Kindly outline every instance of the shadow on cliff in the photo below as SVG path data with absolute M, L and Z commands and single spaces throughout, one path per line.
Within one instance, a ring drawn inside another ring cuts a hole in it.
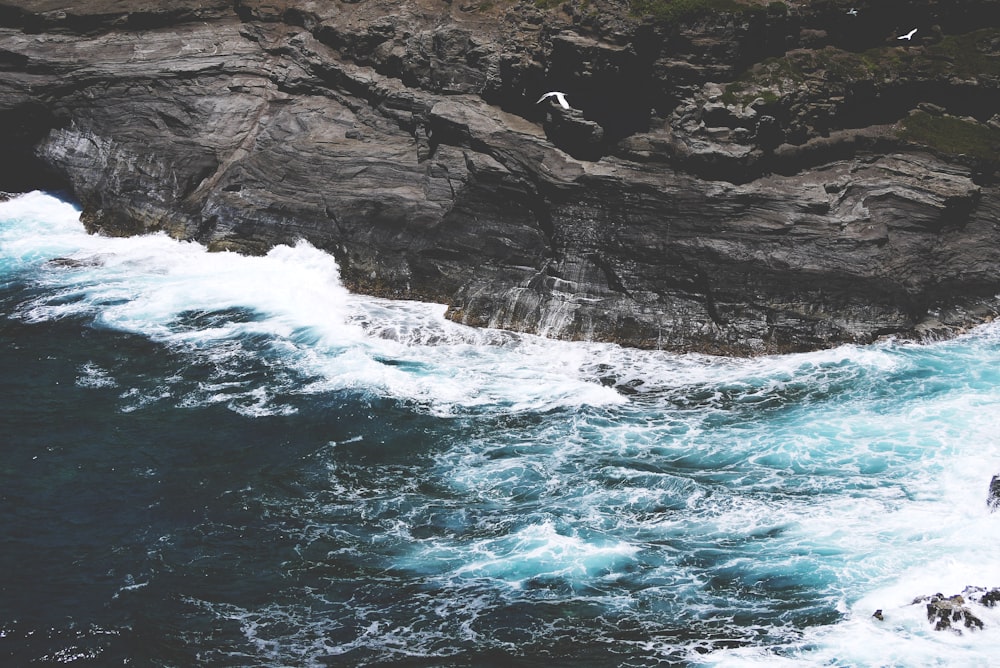
M 51 129 L 59 125 L 57 119 L 41 104 L 29 104 L 10 110 L 0 110 L 0 128 L 4 128 L 3 136 L 4 156 L 0 163 L 0 190 L 11 192 L 24 192 L 32 190 L 44 190 L 68 198 L 72 188 L 64 174 L 39 158 L 35 152 L 35 147 Z

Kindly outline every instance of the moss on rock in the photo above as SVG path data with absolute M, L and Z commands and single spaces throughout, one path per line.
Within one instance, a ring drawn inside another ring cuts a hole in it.
M 940 152 L 952 154 L 962 154 L 984 160 L 996 161 L 1000 155 L 1000 131 L 974 121 L 946 115 L 934 115 L 921 111 L 917 111 L 902 120 L 899 125 L 898 134 L 902 139 L 925 145 Z
M 631 11 L 634 15 L 649 16 L 667 22 L 676 22 L 700 16 L 718 12 L 741 12 L 751 10 L 752 7 L 733 0 L 631 0 L 630 5 Z

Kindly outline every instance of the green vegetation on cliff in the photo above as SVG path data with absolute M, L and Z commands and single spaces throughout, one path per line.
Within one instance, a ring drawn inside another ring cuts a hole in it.
M 830 47 L 813 50 L 797 50 L 780 57 L 766 59 L 756 65 L 727 86 L 727 103 L 755 99 L 757 95 L 751 95 L 753 89 L 771 89 L 774 93 L 799 90 L 811 80 L 828 84 L 849 83 L 868 80 L 888 84 L 918 76 L 990 77 L 1000 75 L 1000 58 L 992 46 L 1000 37 L 1000 28 L 986 28 L 968 34 L 947 36 L 937 43 L 916 49 L 901 48 L 895 45 L 875 48 L 856 53 Z
M 995 161 L 1000 153 L 1000 131 L 966 116 L 976 116 L 981 120 L 997 112 L 987 100 L 1000 89 L 1000 28 L 990 27 L 959 35 L 945 35 L 933 43 L 908 47 L 890 45 L 854 52 L 830 46 L 789 51 L 783 56 L 762 60 L 725 87 L 721 100 L 724 104 L 746 106 L 757 102 L 784 116 L 790 132 L 798 132 L 800 137 L 821 134 L 840 127 L 859 127 L 873 123 L 885 123 L 890 113 L 898 120 L 897 133 L 900 138 L 927 146 L 941 152 Z M 937 116 L 922 112 L 903 118 L 905 113 L 923 101 L 942 108 Z M 979 91 L 975 97 L 969 93 L 974 89 Z M 864 118 L 868 108 L 873 116 Z
M 651 16 L 664 22 L 675 22 L 685 19 L 717 12 L 739 12 L 757 9 L 756 7 L 733 0 L 631 0 L 629 4 L 633 14 L 639 16 Z
M 928 146 L 939 151 L 954 154 L 963 154 L 983 160 L 997 160 L 1000 155 L 1000 130 L 972 121 L 950 116 L 934 115 L 919 111 L 905 118 L 899 125 L 899 136 L 904 139 Z

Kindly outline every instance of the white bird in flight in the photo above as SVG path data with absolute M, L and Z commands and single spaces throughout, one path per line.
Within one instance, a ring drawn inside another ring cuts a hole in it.
M 897 39 L 901 40 L 905 39 L 908 40 L 912 40 L 913 35 L 917 32 L 917 28 L 914 28 L 909 32 L 903 35 L 898 36 Z
M 846 13 L 852 16 L 856 16 L 858 15 L 858 11 L 856 8 L 852 8 Z
M 570 105 L 568 103 L 566 99 L 565 93 L 556 91 L 552 91 L 544 94 L 536 103 L 540 103 L 546 99 L 550 97 L 555 96 L 561 106 L 565 109 L 570 109 Z

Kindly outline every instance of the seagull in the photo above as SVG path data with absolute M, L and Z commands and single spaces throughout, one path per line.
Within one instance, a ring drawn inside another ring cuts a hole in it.
M 846 13 L 852 16 L 856 16 L 858 15 L 858 11 L 856 8 L 852 8 Z
M 549 92 L 543 95 L 536 103 L 540 103 L 546 99 L 550 97 L 555 96 L 561 106 L 565 109 L 570 109 L 570 105 L 568 103 L 566 99 L 565 93 L 556 91 L 552 91 L 554 92 Z
M 909 32 L 903 35 L 898 36 L 897 39 L 900 40 L 912 40 L 913 35 L 917 32 L 917 28 L 914 28 Z

